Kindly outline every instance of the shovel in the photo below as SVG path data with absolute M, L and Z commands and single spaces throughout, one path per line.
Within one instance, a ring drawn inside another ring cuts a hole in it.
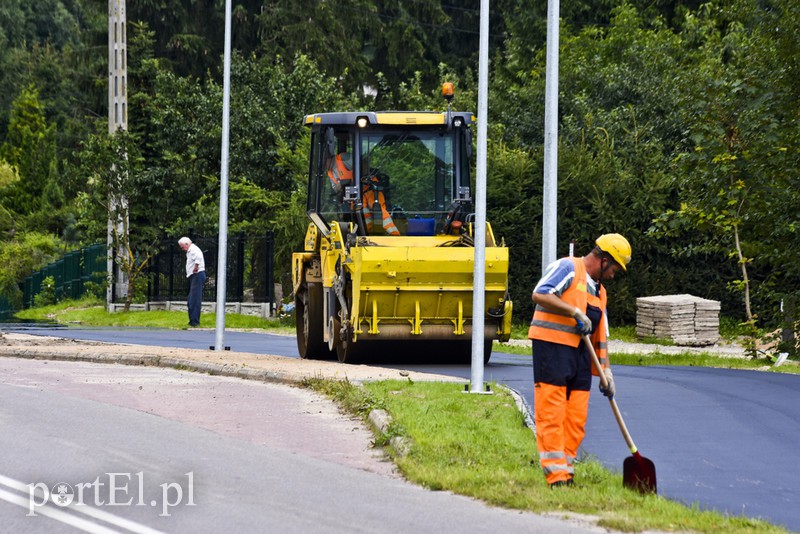
M 636 490 L 642 493 L 657 493 L 656 474 L 654 463 L 640 454 L 630 435 L 614 398 L 610 396 L 609 400 L 612 410 L 625 440 L 632 454 L 623 461 L 623 485 L 628 488 Z M 603 369 L 588 336 L 584 335 L 583 340 L 589 350 L 594 365 L 598 371 L 600 381 L 604 389 L 608 384 Z

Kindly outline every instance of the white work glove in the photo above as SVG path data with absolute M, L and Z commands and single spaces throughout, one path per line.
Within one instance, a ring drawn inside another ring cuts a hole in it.
M 575 320 L 577 324 L 577 328 L 580 334 L 585 335 L 591 334 L 593 326 L 591 321 L 581 310 L 576 307 L 572 315 Z
M 605 368 L 604 373 L 607 384 L 608 385 L 604 388 L 601 380 L 599 387 L 602 394 L 607 397 L 612 398 L 615 393 L 615 385 L 612 372 L 610 368 Z

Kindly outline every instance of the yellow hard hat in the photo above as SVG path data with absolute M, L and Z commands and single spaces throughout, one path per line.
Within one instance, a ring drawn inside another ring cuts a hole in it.
M 623 270 L 627 271 L 627 265 L 631 260 L 631 247 L 626 238 L 621 235 L 616 233 L 604 234 L 597 238 L 596 245 L 603 251 L 607 253 L 620 265 Z

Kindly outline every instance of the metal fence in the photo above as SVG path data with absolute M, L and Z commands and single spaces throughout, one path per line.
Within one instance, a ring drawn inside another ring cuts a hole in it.
M 229 237 L 227 251 L 226 302 L 274 302 L 274 233 L 270 231 L 261 236 L 238 234 Z M 189 283 L 185 273 L 186 256 L 177 243 L 178 238 L 168 238 L 161 241 L 157 255 L 151 260 L 147 275 L 146 302 L 173 301 L 185 300 L 188 293 Z M 203 252 L 207 276 L 203 294 L 203 301 L 212 301 L 216 300 L 219 236 L 208 237 L 188 235 Z M 123 300 L 118 297 L 115 301 Z
M 13 314 L 17 310 L 14 310 L 11 304 L 7 298 L 3 296 L 0 296 L 0 320 L 6 319 Z
M 266 302 L 271 304 L 275 302 L 274 275 L 274 233 L 270 231 L 260 236 L 238 234 L 229 237 L 227 256 L 226 302 Z M 66 254 L 64 257 L 27 277 L 23 285 L 23 307 L 28 308 L 34 305 L 35 296 L 42 292 L 43 281 L 51 275 L 54 279 L 56 300 L 77 299 L 83 296 L 91 282 L 100 285 L 105 284 L 107 277 L 107 244 L 97 244 Z M 185 274 L 185 254 L 177 244 L 177 238 L 166 238 L 159 243 L 159 251 L 151 261 L 146 274 L 146 287 L 136 293 L 137 300 L 144 299 L 148 302 L 186 300 L 189 284 Z M 203 301 L 216 301 L 218 257 L 218 236 L 208 237 L 189 235 L 190 239 L 203 251 L 206 265 L 207 281 L 204 287 Z M 116 295 L 116 275 L 112 282 L 112 295 Z M 115 296 L 114 302 L 124 301 L 124 296 Z
M 107 247 L 103 244 L 96 244 L 85 248 L 65 254 L 62 258 L 25 278 L 23 285 L 23 307 L 28 308 L 33 306 L 35 296 L 42 292 L 42 284 L 46 278 L 52 277 L 55 283 L 55 300 L 74 299 L 81 298 L 89 288 L 91 283 L 102 285 L 106 277 L 107 269 Z

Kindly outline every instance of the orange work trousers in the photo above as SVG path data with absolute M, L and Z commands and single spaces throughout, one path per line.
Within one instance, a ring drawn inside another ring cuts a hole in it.
M 534 378 L 534 417 L 539 458 L 548 484 L 572 479 L 574 475 L 574 463 L 581 443 L 585 435 L 585 427 L 588 411 L 591 382 L 591 364 L 588 352 L 582 343 L 576 348 L 534 339 L 533 344 Z
M 378 202 L 380 206 L 382 218 L 382 226 L 386 235 L 401 235 L 387 209 L 383 192 L 378 192 Z M 367 232 L 371 232 L 373 227 L 373 214 L 372 209 L 375 199 L 374 191 L 370 189 L 363 192 L 363 213 Z

